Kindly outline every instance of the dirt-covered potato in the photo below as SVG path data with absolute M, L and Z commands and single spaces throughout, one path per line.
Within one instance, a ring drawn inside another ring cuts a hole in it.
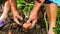
M 28 28 L 32 26 L 32 24 L 30 23 L 24 23 L 23 26 L 23 28 L 27 29 Z

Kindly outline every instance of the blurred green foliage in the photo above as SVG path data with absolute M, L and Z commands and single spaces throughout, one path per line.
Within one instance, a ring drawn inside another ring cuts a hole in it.
M 24 13 L 26 19 L 27 18 L 29 17 L 29 12 L 30 14 L 32 7 L 33 9 L 33 3 L 35 2 L 27 3 L 26 0 L 17 0 L 17 5 L 18 9 Z
M 24 0 L 17 0 L 17 5 L 18 9 L 24 13 L 25 17 L 25 18 L 29 18 L 29 15 L 33 7 L 34 1 L 33 1 L 29 3 Z M 56 26 L 55 28 L 54 26 L 54 31 L 56 34 L 60 34 L 60 7 L 58 7 L 57 17 Z M 27 13 L 28 13 L 28 14 L 27 15 Z M 47 22 L 47 24 L 48 24 L 48 23 Z
M 56 34 L 60 34 L 60 7 L 58 7 L 57 17 L 56 26 L 54 29 L 54 30 Z

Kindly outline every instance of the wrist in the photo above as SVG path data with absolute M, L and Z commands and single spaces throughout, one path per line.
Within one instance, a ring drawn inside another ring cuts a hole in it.
M 32 14 L 38 14 L 38 11 L 32 10 L 34 11 L 31 11 Z

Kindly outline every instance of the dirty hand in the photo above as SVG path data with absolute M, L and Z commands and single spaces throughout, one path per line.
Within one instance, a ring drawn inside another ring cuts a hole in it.
M 23 24 L 19 22 L 18 19 L 23 20 L 23 17 L 19 15 L 19 13 L 15 11 L 14 13 L 13 11 L 13 16 L 14 20 L 18 25 L 22 25 Z
M 31 12 L 30 17 L 27 22 L 28 23 L 23 24 L 23 27 L 26 28 L 33 28 L 35 25 L 37 21 L 37 12 Z M 31 24 L 31 22 L 32 22 L 32 23 Z

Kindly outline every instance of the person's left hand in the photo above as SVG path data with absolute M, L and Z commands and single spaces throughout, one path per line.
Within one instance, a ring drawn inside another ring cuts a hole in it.
M 15 11 L 14 13 L 13 11 L 13 16 L 14 20 L 18 25 L 22 25 L 23 24 L 19 22 L 18 19 L 23 20 L 23 17 L 19 15 L 19 13 Z

